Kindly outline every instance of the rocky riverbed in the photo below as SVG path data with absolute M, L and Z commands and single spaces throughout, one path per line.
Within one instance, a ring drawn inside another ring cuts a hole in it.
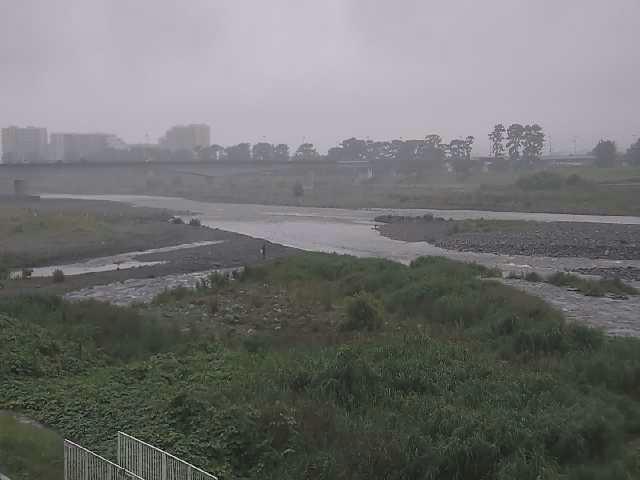
M 617 278 L 627 282 L 640 282 L 640 268 L 629 266 L 623 267 L 613 267 L 607 268 L 595 267 L 574 269 L 575 272 L 585 275 L 591 275 L 611 279 Z
M 545 283 L 536 283 L 515 279 L 503 279 L 504 283 L 541 298 L 564 313 L 569 320 L 579 322 L 604 331 L 607 335 L 640 337 L 640 296 L 631 296 L 624 300 L 619 300 L 606 297 L 590 297 L 563 287 L 559 287 Z
M 640 225 L 606 224 L 571 222 L 550 222 L 471 220 L 448 220 L 431 216 L 419 217 L 385 216 L 375 219 L 382 223 L 378 228 L 381 234 L 393 239 L 414 242 L 426 241 L 439 247 L 451 250 L 508 255 L 515 255 L 557 257 L 580 257 L 596 259 L 625 260 L 640 260 Z M 611 271 L 606 274 L 625 273 L 627 279 L 636 279 L 637 272 L 617 272 Z

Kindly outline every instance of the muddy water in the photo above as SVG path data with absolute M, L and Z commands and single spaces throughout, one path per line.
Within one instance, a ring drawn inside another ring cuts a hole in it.
M 375 209 L 365 210 L 209 203 L 169 197 L 106 195 L 57 195 L 50 197 L 119 201 L 142 207 L 152 207 L 183 211 L 196 212 L 204 225 L 262 238 L 305 250 L 342 253 L 363 256 L 383 257 L 406 263 L 422 255 L 437 255 L 467 262 L 474 262 L 491 267 L 497 267 L 506 272 L 535 270 L 543 274 L 563 270 L 572 270 L 580 268 L 633 266 L 640 269 L 640 261 L 595 260 L 584 258 L 558 258 L 539 256 L 512 256 L 443 250 L 425 242 L 409 243 L 383 237 L 376 231 L 374 218 L 380 214 L 421 215 L 428 213 L 458 219 L 473 218 L 632 224 L 640 224 L 640 217 L 610 216 L 454 210 L 402 209 Z M 544 298 L 565 311 L 569 316 L 605 328 L 609 333 L 640 335 L 640 309 L 637 300 L 614 301 L 606 298 L 586 299 L 580 295 L 568 295 L 564 289 L 521 284 L 521 288 Z M 616 325 L 625 325 L 619 330 Z

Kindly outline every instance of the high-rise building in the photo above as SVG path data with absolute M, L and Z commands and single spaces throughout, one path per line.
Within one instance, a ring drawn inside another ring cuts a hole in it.
M 192 125 L 176 126 L 172 127 L 166 132 L 165 136 L 160 139 L 160 145 L 165 148 L 172 151 L 178 151 L 183 150 L 192 151 L 198 148 L 205 148 L 210 146 L 210 126 L 203 124 L 190 124 Z
M 91 161 L 93 157 L 110 149 L 121 149 L 126 148 L 126 144 L 115 135 L 100 133 L 52 133 L 50 145 L 50 157 L 53 162 L 70 162 Z
M 46 161 L 47 157 L 47 132 L 46 128 L 32 127 L 21 128 L 21 127 L 12 126 L 7 128 L 3 128 L 1 133 L 2 141 L 2 159 L 4 163 L 34 163 Z

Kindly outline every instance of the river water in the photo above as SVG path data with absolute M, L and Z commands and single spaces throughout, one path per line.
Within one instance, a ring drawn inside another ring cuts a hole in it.
M 518 220 L 584 222 L 622 224 L 640 224 L 640 217 L 480 211 L 462 210 L 403 209 L 348 209 L 212 203 L 195 201 L 172 197 L 116 195 L 48 195 L 43 197 L 118 201 L 141 207 L 151 207 L 196 213 L 204 225 L 231 231 L 310 251 L 334 252 L 362 256 L 382 257 L 406 263 L 422 255 L 436 255 L 467 262 L 474 262 L 491 267 L 497 267 L 506 272 L 535 270 L 544 274 L 581 268 L 630 266 L 640 268 L 640 260 L 612 260 L 565 257 L 561 258 L 538 256 L 513 256 L 444 250 L 424 242 L 408 243 L 381 236 L 375 228 L 374 218 L 381 214 L 422 215 L 429 213 L 442 217 L 458 219 L 474 218 Z M 554 287 L 544 288 L 524 282 L 511 282 L 515 286 L 542 297 L 572 317 L 603 328 L 610 333 L 620 335 L 640 335 L 640 299 L 636 297 L 623 301 L 604 298 L 589 298 L 579 295 L 568 295 L 565 290 Z
M 31 277 L 51 277 L 56 270 L 62 270 L 66 276 L 82 274 L 120 270 L 156 265 L 166 263 L 165 261 L 139 261 L 134 258 L 149 254 L 172 252 L 178 250 L 211 245 L 222 243 L 222 241 L 202 241 L 171 246 L 138 251 L 132 251 L 104 257 L 96 257 L 86 261 L 68 264 L 53 265 L 44 267 L 33 268 L 31 271 Z M 21 276 L 21 271 L 13 271 L 12 276 L 17 277 Z

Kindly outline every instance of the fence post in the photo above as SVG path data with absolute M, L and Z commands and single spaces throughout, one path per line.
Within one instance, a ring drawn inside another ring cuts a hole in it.
M 143 470 L 143 465 L 142 448 L 142 444 L 140 443 L 138 443 L 138 468 L 138 474 L 141 474 Z
M 68 480 L 68 448 L 66 443 L 65 441 L 64 448 L 64 480 Z
M 120 432 L 118 432 L 117 435 L 117 457 L 116 455 L 118 465 L 122 465 L 121 451 L 122 447 L 122 437 Z
M 84 472 L 83 479 L 85 480 L 89 480 L 89 458 L 84 451 L 82 457 L 83 458 Z
M 161 480 L 167 480 L 167 456 L 163 454 L 161 458 L 162 458 L 161 471 Z

